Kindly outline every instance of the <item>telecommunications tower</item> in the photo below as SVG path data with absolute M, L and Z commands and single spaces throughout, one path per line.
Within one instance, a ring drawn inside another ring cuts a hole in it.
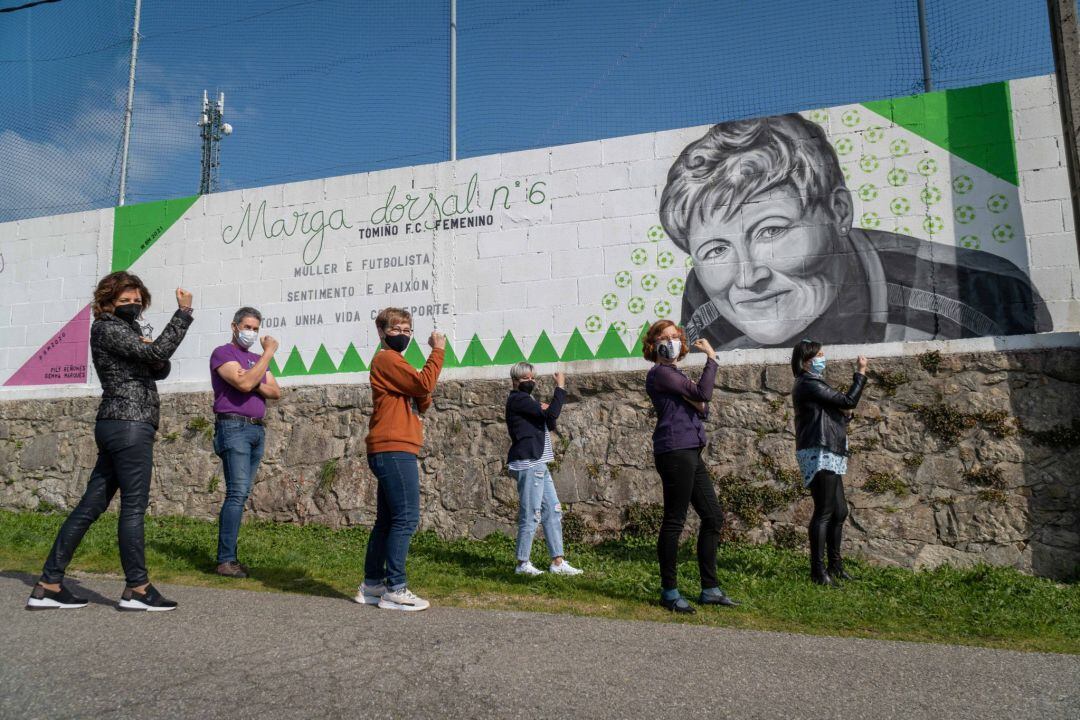
M 217 191 L 219 183 L 220 149 L 219 143 L 223 137 L 231 134 L 233 129 L 231 125 L 223 121 L 224 93 L 219 93 L 216 103 L 210 101 L 204 89 L 202 104 L 202 111 L 198 123 L 202 140 L 202 167 L 199 194 L 207 194 Z

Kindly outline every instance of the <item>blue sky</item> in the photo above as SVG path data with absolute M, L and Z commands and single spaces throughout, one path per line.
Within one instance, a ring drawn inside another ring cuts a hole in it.
M 459 0 L 459 157 L 587 140 L 918 92 L 922 75 L 914 0 L 779 0 L 769 3 L 728 0 L 624 0 L 501 2 Z M 448 159 L 448 1 L 267 0 L 234 2 L 144 0 L 128 202 L 195 193 L 199 175 L 198 112 L 202 89 L 226 92 L 226 115 L 237 131 L 223 143 L 222 185 L 233 189 Z M 114 204 L 132 0 L 63 0 L 16 13 L 0 14 L 0 98 L 0 220 Z M 940 89 L 1053 72 L 1044 0 L 927 0 L 934 85 Z

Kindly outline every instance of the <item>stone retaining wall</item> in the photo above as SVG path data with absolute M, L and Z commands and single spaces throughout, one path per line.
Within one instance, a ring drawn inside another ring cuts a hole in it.
M 847 551 L 884 563 L 915 567 L 986 562 L 1059 578 L 1076 576 L 1080 547 L 1080 350 L 1040 351 L 892 358 L 872 363 L 871 381 L 851 428 L 852 460 L 846 482 L 850 511 Z M 630 526 L 648 532 L 655 524 L 661 495 L 650 452 L 651 407 L 643 391 L 644 372 L 570 375 L 569 399 L 560 422 L 555 479 L 567 513 L 567 535 L 582 539 L 612 538 Z M 371 401 L 368 386 L 330 385 L 291 388 L 269 413 L 267 452 L 251 496 L 248 517 L 336 526 L 372 523 L 376 483 L 365 462 L 364 438 Z M 790 400 L 791 374 L 786 365 L 721 367 L 711 410 L 707 459 L 729 516 L 727 536 L 804 546 L 811 502 L 800 489 L 796 470 Z M 503 418 L 506 382 L 469 381 L 441 383 L 426 423 L 427 444 L 422 459 L 422 527 L 449 537 L 513 531 L 517 489 L 503 469 L 507 443 Z M 92 431 L 97 398 L 0 402 L 0 507 L 19 509 L 71 508 L 79 498 L 96 457 Z M 150 512 L 214 518 L 225 491 L 220 464 L 213 452 L 209 393 L 164 395 Z M 851 363 L 837 361 L 828 370 L 830 381 L 839 386 L 850 380 Z M 540 381 L 542 394 L 551 393 L 550 377 Z

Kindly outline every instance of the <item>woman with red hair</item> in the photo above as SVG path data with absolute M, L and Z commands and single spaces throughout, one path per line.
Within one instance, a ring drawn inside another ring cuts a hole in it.
M 716 553 L 723 516 L 701 453 L 707 443 L 703 421 L 707 416 L 717 370 L 716 353 L 706 339 L 697 339 L 693 346 L 708 356 L 700 381 L 695 383 L 676 365 L 689 351 L 684 331 L 670 320 L 661 320 L 651 325 L 643 342 L 643 357 L 655 363 L 646 378 L 646 391 L 654 406 L 657 418 L 653 438 L 655 464 L 663 486 L 664 513 L 657 546 L 662 588 L 661 606 L 678 613 L 694 613 L 695 609 L 679 593 L 677 582 L 677 556 L 679 540 L 685 523 L 688 506 L 693 506 L 701 521 L 697 545 L 697 555 L 702 589 L 698 602 L 707 605 L 738 605 L 719 588 L 716 572 Z

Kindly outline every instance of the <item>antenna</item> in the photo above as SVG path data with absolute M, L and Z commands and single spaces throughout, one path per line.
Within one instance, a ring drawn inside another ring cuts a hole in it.
M 232 134 L 233 128 L 230 124 L 223 121 L 224 101 L 224 92 L 219 92 L 217 102 L 210 101 L 208 92 L 204 89 L 201 112 L 198 124 L 202 141 L 202 167 L 199 194 L 209 194 L 217 191 L 219 187 L 220 150 L 219 144 L 222 138 Z

